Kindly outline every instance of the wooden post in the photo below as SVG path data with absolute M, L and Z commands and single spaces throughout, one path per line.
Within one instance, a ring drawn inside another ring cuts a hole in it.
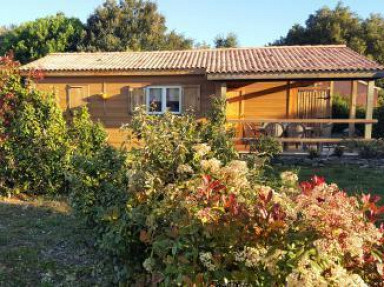
M 375 84 L 372 80 L 368 82 L 367 92 L 366 111 L 366 120 L 372 120 L 373 116 L 373 112 L 374 94 L 374 90 Z M 366 124 L 365 127 L 365 139 L 371 139 L 372 137 L 372 124 Z
M 333 100 L 335 95 L 334 94 L 334 88 L 335 84 L 334 81 L 331 81 L 330 83 L 330 87 L 329 98 L 330 96 L 328 103 L 327 111 L 328 115 L 332 118 L 333 114 L 332 116 L 332 112 Z
M 356 119 L 356 110 L 358 91 L 358 82 L 357 80 L 353 80 L 352 82 L 351 80 L 351 91 L 350 104 L 350 108 L 349 119 Z M 349 126 L 349 137 L 352 138 L 355 134 L 355 125 L 354 123 L 350 123 Z
M 227 87 L 226 82 L 220 82 L 216 84 L 216 96 L 222 98 L 222 99 L 226 99 Z

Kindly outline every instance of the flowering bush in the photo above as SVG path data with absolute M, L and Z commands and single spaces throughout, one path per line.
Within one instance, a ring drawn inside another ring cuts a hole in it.
M 218 147 L 206 131 L 213 128 L 214 120 L 203 124 L 195 122 L 191 115 L 177 116 L 167 114 L 162 117 L 147 116 L 139 112 L 130 126 L 133 132 L 132 137 L 145 143 L 118 157 L 119 164 L 105 164 L 110 156 L 99 158 L 103 165 L 100 176 L 90 164 L 90 170 L 82 170 L 83 181 L 75 190 L 73 197 L 75 207 L 91 221 L 98 235 L 98 244 L 109 256 L 116 272 L 115 280 L 129 285 L 146 286 L 153 284 L 160 286 L 208 286 L 212 284 L 225 284 L 231 281 L 240 282 L 253 286 L 383 286 L 383 229 L 376 226 L 383 208 L 377 206 L 378 198 L 366 195 L 361 198 L 350 196 L 333 184 L 326 184 L 323 178 L 315 177 L 310 181 L 299 184 L 297 174 L 285 171 L 272 187 L 266 184 L 272 179 L 262 177 L 258 167 L 240 159 L 232 149 L 229 134 L 221 126 L 221 139 L 226 143 Z M 84 201 L 89 203 L 84 209 Z
M 8 193 L 28 192 L 33 193 L 53 193 L 63 188 L 65 179 L 65 171 L 70 159 L 70 147 L 66 131 L 66 123 L 59 108 L 56 104 L 53 95 L 44 96 L 27 84 L 30 80 L 23 82 L 18 70 L 18 64 L 12 61 L 12 56 L 0 57 L 0 185 L 1 191 Z M 31 76 L 41 77 L 40 73 L 34 71 Z

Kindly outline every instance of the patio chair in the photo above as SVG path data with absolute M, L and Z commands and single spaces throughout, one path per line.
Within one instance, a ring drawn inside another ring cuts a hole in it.
M 305 126 L 299 123 L 292 123 L 288 124 L 285 130 L 288 138 L 301 139 L 305 137 Z M 300 145 L 303 150 L 303 143 L 295 143 L 296 148 L 297 150 Z
M 282 124 L 278 123 L 269 123 L 265 126 L 264 130 L 266 135 L 271 137 L 280 138 L 283 136 L 284 132 L 284 128 Z

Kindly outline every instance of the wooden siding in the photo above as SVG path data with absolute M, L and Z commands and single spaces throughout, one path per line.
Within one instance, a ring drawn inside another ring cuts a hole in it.
M 298 93 L 300 89 L 313 86 L 327 87 L 330 84 L 326 82 L 302 81 L 270 81 L 248 82 L 236 82 L 232 81 L 228 82 L 227 103 L 228 107 L 227 112 L 228 119 L 273 119 L 296 118 L 298 117 Z
M 184 75 L 180 76 L 133 76 L 129 77 L 125 76 L 103 77 L 50 77 L 48 76 L 37 84 L 37 89 L 47 92 L 55 92 L 59 105 L 63 111 L 77 107 L 82 104 L 86 104 L 94 120 L 100 120 L 105 126 L 109 135 L 109 142 L 114 145 L 120 145 L 124 138 L 124 134 L 119 129 L 121 125 L 129 122 L 131 116 L 132 106 L 130 93 L 133 89 L 142 88 L 153 85 L 178 85 L 186 87 L 186 95 L 191 97 L 191 86 L 198 92 L 199 100 L 191 100 L 185 101 L 185 104 L 193 103 L 200 106 L 194 108 L 197 112 L 199 117 L 205 115 L 208 111 L 210 107 L 210 99 L 215 93 L 215 83 L 206 80 L 204 76 L 198 75 Z M 107 100 L 102 100 L 101 93 L 105 93 L 109 96 Z M 83 99 L 78 99 L 80 95 Z M 78 97 L 74 98 L 75 94 Z
M 195 105 L 194 109 L 199 117 L 204 117 L 211 107 L 210 98 L 216 94 L 220 83 L 207 80 L 203 75 L 144 76 L 79 77 L 75 75 L 66 77 L 47 77 L 38 83 L 37 88 L 43 91 L 55 93 L 60 106 L 64 111 L 86 104 L 94 120 L 100 120 L 105 126 L 109 134 L 109 142 L 114 145 L 120 145 L 125 138 L 124 133 L 120 131 L 121 125 L 129 122 L 136 99 L 133 95 L 143 95 L 142 89 L 148 86 L 173 85 L 179 85 L 184 87 L 184 93 L 187 98 L 195 95 L 196 99 L 182 99 L 183 109 L 186 109 L 186 105 Z M 227 81 L 226 86 L 228 103 L 227 110 L 228 119 L 253 119 L 257 118 L 272 119 L 297 118 L 298 88 L 314 85 L 314 81 Z M 108 99 L 104 100 L 100 95 L 104 93 L 108 95 Z M 144 103 L 141 98 L 137 103 Z
M 237 110 L 241 113 L 239 117 L 244 119 L 251 118 L 286 118 L 288 114 L 287 104 L 289 96 L 288 81 L 282 81 L 280 82 L 255 82 L 233 88 L 228 88 L 228 93 L 230 98 L 231 114 L 231 118 L 237 118 L 234 114 L 235 110 Z

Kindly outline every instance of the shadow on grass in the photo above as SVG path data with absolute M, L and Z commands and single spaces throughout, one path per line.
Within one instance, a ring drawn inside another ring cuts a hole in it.
M 73 215 L 70 208 L 65 200 L 48 200 L 38 199 L 31 201 L 10 200 L 0 200 L 0 286 L 95 286 L 99 280 L 96 266 L 98 265 L 99 259 L 92 248 L 92 237 L 90 231 L 80 222 Z

